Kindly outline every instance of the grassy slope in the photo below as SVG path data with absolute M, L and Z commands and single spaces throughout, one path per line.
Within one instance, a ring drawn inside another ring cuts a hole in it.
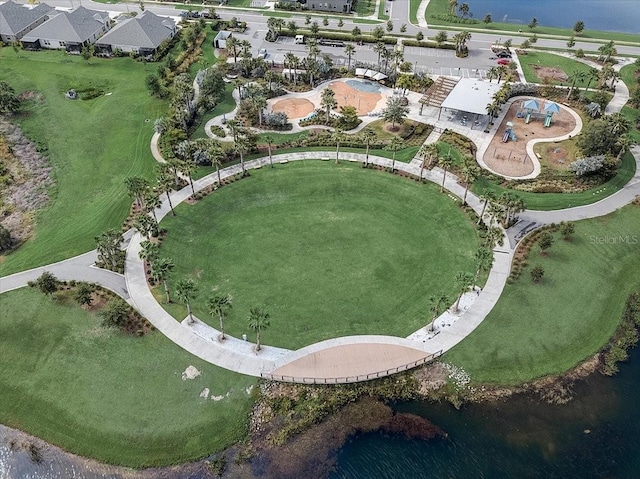
M 524 192 L 513 190 L 525 201 L 527 209 L 540 210 L 553 210 L 585 205 L 594 203 L 614 193 L 620 189 L 632 178 L 635 173 L 636 163 L 631 153 L 627 152 L 622 159 L 622 164 L 616 176 L 604 184 L 595 188 L 579 193 L 536 193 Z M 508 190 L 485 180 L 479 180 L 474 184 L 473 191 L 479 194 L 489 188 L 498 194 Z
M 558 68 L 564 71 L 567 75 L 571 75 L 575 71 L 583 71 L 588 74 L 590 68 L 588 65 L 569 58 L 564 57 L 550 53 L 540 52 L 529 52 L 528 54 L 519 57 L 527 82 L 542 83 L 541 79 L 537 77 L 532 65 L 552 67 Z M 577 87 L 586 87 L 588 80 L 580 82 L 579 80 L 576 84 Z M 570 85 L 569 81 L 561 82 L 555 82 L 555 84 L 561 84 Z
M 137 467 L 183 462 L 199 458 L 228 446 L 241 439 L 246 431 L 245 419 L 252 403 L 245 390 L 254 379 L 215 367 L 190 355 L 157 332 L 142 338 L 133 338 L 102 329 L 96 316 L 81 309 L 77 305 L 56 303 L 28 288 L 0 295 L 0 389 L 0 422 L 26 431 L 75 453 L 95 458 L 101 461 Z M 182 381 L 181 374 L 189 364 L 199 369 L 203 374 L 194 380 Z M 210 388 L 212 395 L 223 396 L 232 391 L 229 396 L 219 401 L 205 400 L 198 396 L 204 387 Z
M 638 252 L 640 236 L 640 206 L 629 206 L 607 217 L 578 222 L 574 239 L 569 243 L 557 237 L 547 258 L 542 258 L 535 246 L 529 258 L 529 265 L 515 283 L 507 286 L 495 308 L 477 330 L 447 354 L 445 360 L 464 367 L 475 381 L 508 384 L 520 383 L 545 375 L 562 373 L 598 351 L 613 333 L 620 321 L 626 299 L 631 292 L 640 288 L 640 256 Z M 546 273 L 541 284 L 533 285 L 530 278 L 530 269 L 537 264 L 544 266 Z M 629 235 L 630 243 L 600 244 L 593 238 L 616 238 Z
M 155 65 L 135 62 L 127 58 L 108 60 L 93 59 L 88 63 L 78 56 L 67 56 L 60 52 L 21 52 L 18 59 L 11 48 L 0 49 L 0 78 L 8 81 L 17 91 L 34 90 L 42 93 L 45 100 L 43 105 L 35 106 L 18 120 L 27 136 L 46 146 L 57 183 L 57 187 L 49 206 L 37 215 L 37 225 L 35 237 L 6 259 L 0 267 L 0 274 L 6 274 L 66 258 L 94 248 L 93 237 L 110 227 L 118 228 L 128 211 L 131 201 L 126 192 L 123 181 L 126 176 L 139 175 L 152 176 L 154 164 L 149 148 L 155 118 L 161 116 L 165 107 L 164 103 L 149 96 L 144 83 L 145 76 L 156 69 Z M 64 92 L 70 88 L 78 89 L 92 85 L 112 94 L 87 101 L 72 101 L 65 99 Z
M 180 205 L 177 217 L 167 217 L 162 224 L 170 231 L 160 253 L 174 259 L 177 265 L 172 283 L 184 276 L 197 277 L 201 292 L 193 306 L 197 316 L 217 326 L 217 319 L 211 319 L 204 303 L 212 290 L 230 294 L 234 297 L 234 306 L 226 325 L 228 332 L 236 337 L 248 332 L 246 318 L 250 307 L 263 304 L 272 316 L 271 327 L 262 335 L 266 344 L 295 348 L 332 337 L 353 334 L 388 334 L 405 336 L 427 323 L 426 303 L 428 296 L 442 290 L 453 296 L 453 280 L 457 271 L 473 269 L 473 256 L 477 244 L 472 226 L 447 196 L 438 194 L 436 185 L 419 185 L 412 181 L 346 164 L 336 166 L 328 162 L 297 163 L 257 171 L 248 179 L 224 188 L 194 206 Z M 172 304 L 167 309 L 179 319 L 187 314 L 182 305 Z

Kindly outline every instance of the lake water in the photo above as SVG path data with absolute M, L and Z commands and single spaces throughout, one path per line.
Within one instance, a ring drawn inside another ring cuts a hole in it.
M 528 25 L 532 18 L 536 17 L 540 25 L 571 28 L 579 20 L 585 22 L 586 29 L 622 32 L 640 34 L 640 0 L 466 0 L 474 17 L 481 20 L 486 14 L 491 13 L 493 21 L 516 23 Z
M 496 403 L 464 406 L 459 412 L 449 405 L 414 402 L 397 405 L 398 410 L 415 413 L 429 419 L 448 433 L 448 438 L 429 441 L 412 441 L 376 433 L 364 435 L 354 439 L 341 450 L 338 456 L 338 467 L 330 477 L 334 479 L 397 478 L 430 479 L 516 478 L 521 479 L 594 479 L 598 478 L 635 479 L 640 477 L 640 368 L 640 347 L 632 352 L 630 362 L 622 364 L 618 375 L 610 379 L 598 374 L 576 385 L 574 401 L 562 406 L 549 405 L 534 398 L 521 396 Z

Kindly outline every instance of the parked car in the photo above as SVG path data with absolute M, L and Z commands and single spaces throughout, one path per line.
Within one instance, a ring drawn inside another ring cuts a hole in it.
M 268 53 L 266 49 L 264 48 L 263 48 L 259 50 L 258 57 L 264 59 L 268 56 Z
M 503 51 L 501 52 L 499 52 L 495 55 L 499 58 L 511 58 L 512 56 L 509 52 Z
M 507 58 L 502 58 L 498 59 L 497 63 L 501 65 L 507 65 L 511 63 L 511 60 Z

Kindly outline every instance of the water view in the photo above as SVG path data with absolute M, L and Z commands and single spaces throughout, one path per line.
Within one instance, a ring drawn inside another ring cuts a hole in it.
M 493 21 L 516 23 L 527 25 L 533 17 L 537 18 L 539 24 L 546 26 L 572 28 L 577 20 L 584 21 L 587 29 L 613 31 L 640 34 L 640 1 L 635 0 L 492 0 L 467 0 L 474 18 L 482 19 L 486 14 L 491 13 Z
M 363 435 L 348 443 L 339 454 L 337 468 L 331 479 L 399 478 L 428 479 L 504 478 L 535 479 L 569 478 L 590 479 L 602 478 L 633 479 L 640 477 L 640 409 L 636 406 L 640 387 L 640 348 L 632 352 L 630 362 L 621 365 L 619 374 L 612 379 L 596 374 L 575 386 L 575 398 L 570 403 L 560 406 L 550 405 L 529 397 L 518 397 L 497 403 L 465 406 L 460 412 L 448 405 L 414 402 L 398 405 L 397 409 L 426 417 L 449 433 L 449 438 L 429 442 L 413 441 L 376 434 Z

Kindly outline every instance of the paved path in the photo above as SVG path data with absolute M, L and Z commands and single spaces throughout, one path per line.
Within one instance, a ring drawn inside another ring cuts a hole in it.
M 519 214 L 519 219 L 517 223 L 507 230 L 510 243 L 514 246 L 521 238 L 534 229 L 546 224 L 557 223 L 564 221 L 577 221 L 607 215 L 632 202 L 640 195 L 640 146 L 636 145 L 630 150 L 636 160 L 636 169 L 635 174 L 629 182 L 618 191 L 595 203 L 566 209 L 549 211 L 527 210 Z
M 136 233 L 128 246 L 125 278 L 134 306 L 170 339 L 196 356 L 220 366 L 246 374 L 258 376 L 282 375 L 295 377 L 301 380 L 322 382 L 344 380 L 348 376 L 360 376 L 393 370 L 415 364 L 452 347 L 479 325 L 498 299 L 504 287 L 510 266 L 510 252 L 507 246 L 496 249 L 496 261 L 484 289 L 475 302 L 473 309 L 465 311 L 453 325 L 431 339 L 411 340 L 385 336 L 359 336 L 336 338 L 309 346 L 298 351 L 291 351 L 265 346 L 261 352 L 255 352 L 251 343 L 233 338 L 220 343 L 217 330 L 198 321 L 193 325 L 186 321 L 178 322 L 158 304 L 147 284 L 142 263 L 138 254 L 142 237 Z M 284 155 L 274 155 L 273 160 L 276 165 L 296 161 L 332 157 L 335 151 L 319 152 L 291 153 Z M 448 174 L 444 185 L 451 194 L 460 197 L 464 194 L 464 188 L 458 184 L 455 176 Z M 194 182 L 194 188 L 198 191 L 216 182 L 218 176 L 214 173 Z M 190 187 L 186 187 L 170 195 L 174 206 L 191 195 Z M 432 171 L 424 170 L 424 178 L 439 184 L 442 182 L 442 172 L 437 169 Z M 246 169 L 268 167 L 268 157 L 245 162 Z M 341 161 L 363 162 L 366 155 L 355 153 L 341 153 Z M 351 352 L 352 367 L 340 369 L 339 365 L 344 366 L 345 347 L 350 344 L 357 345 Z M 420 175 L 420 168 L 396 161 L 397 169 L 416 175 Z M 241 172 L 241 165 L 234 165 L 220 171 L 223 179 Z M 391 159 L 370 155 L 369 162 L 386 167 L 391 167 Z M 479 214 L 483 203 L 470 192 L 467 197 L 468 202 Z M 166 199 L 156 213 L 159 219 L 170 212 Z M 364 348 L 363 344 L 369 345 L 371 349 Z
M 93 283 L 97 283 L 119 295 L 126 300 L 130 299 L 125 283 L 125 279 L 123 275 L 99 268 L 94 266 L 97 259 L 97 255 L 96 250 L 56 263 L 32 269 L 4 277 L 0 279 L 0 294 L 26 286 L 28 282 L 37 279 L 44 271 L 48 271 L 54 274 L 59 280 L 69 280 L 84 281 Z

